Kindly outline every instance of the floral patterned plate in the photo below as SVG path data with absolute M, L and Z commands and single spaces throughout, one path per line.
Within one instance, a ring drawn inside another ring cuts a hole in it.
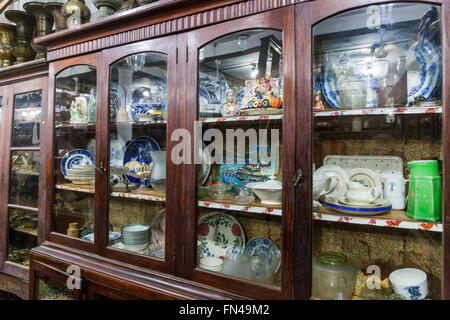
M 202 253 L 208 256 L 223 258 L 225 255 L 228 248 L 232 248 L 239 249 L 239 251 L 243 251 L 245 247 L 245 236 L 244 231 L 241 225 L 233 216 L 220 212 L 216 212 L 204 216 L 199 219 L 197 228 L 198 242 Z

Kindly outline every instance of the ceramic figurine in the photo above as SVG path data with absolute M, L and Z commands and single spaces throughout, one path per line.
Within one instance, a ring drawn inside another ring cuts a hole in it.
M 87 123 L 88 121 L 88 117 L 87 113 L 88 109 L 87 105 L 87 101 L 86 97 L 82 96 L 80 96 L 75 98 L 75 99 L 72 103 L 70 109 L 70 114 L 71 116 L 70 123 Z
M 245 92 L 241 109 L 241 113 L 244 115 L 275 114 L 282 114 L 282 98 L 280 94 L 279 79 L 277 78 L 261 78 L 258 80 L 247 80 L 246 85 Z
M 84 0 L 70 0 L 63 5 L 62 10 L 63 15 L 67 18 L 67 28 L 71 29 L 80 27 L 80 25 L 84 23 L 89 22 L 91 14 L 90 10 L 85 4 Z
M 319 90 L 315 95 L 314 100 L 314 104 L 313 111 L 320 111 L 324 109 L 324 107 L 321 99 L 320 92 Z
M 225 116 L 237 116 L 239 113 L 239 106 L 236 104 L 235 97 L 233 90 L 229 89 L 231 90 L 227 90 L 226 95 L 226 103 L 223 105 L 222 110 L 222 115 Z

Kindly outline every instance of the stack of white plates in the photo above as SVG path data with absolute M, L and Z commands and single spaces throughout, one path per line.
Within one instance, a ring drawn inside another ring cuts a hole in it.
M 67 169 L 66 179 L 71 180 L 73 184 L 84 185 L 89 185 L 91 181 L 91 180 L 95 179 L 95 166 L 90 165 L 84 166 L 78 165 L 74 165 L 69 169 Z
M 392 205 L 390 201 L 383 199 L 377 199 L 371 203 L 362 205 L 360 204 L 353 204 L 346 199 L 345 196 L 341 196 L 338 200 L 328 198 L 325 196 L 320 196 L 318 200 L 324 204 L 324 205 L 337 211 L 343 213 L 355 215 L 375 215 L 384 213 L 392 209 Z

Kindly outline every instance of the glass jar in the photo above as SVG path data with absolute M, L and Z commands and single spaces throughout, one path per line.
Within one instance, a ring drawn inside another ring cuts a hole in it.
M 345 255 L 333 252 L 326 252 L 318 255 L 313 258 L 312 278 L 312 296 L 323 299 L 328 300 L 344 299 L 346 300 L 351 298 L 353 294 L 356 282 L 356 277 L 357 269 L 355 265 L 348 261 Z

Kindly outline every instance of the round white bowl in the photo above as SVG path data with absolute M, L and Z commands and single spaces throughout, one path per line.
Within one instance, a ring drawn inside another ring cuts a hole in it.
M 426 273 L 419 269 L 413 268 L 403 268 L 394 271 L 389 275 L 389 279 L 392 285 L 392 287 L 395 293 L 400 294 L 404 296 L 409 300 L 421 300 L 425 298 L 428 294 L 428 290 L 427 277 Z
M 215 257 L 205 257 L 200 259 L 199 264 L 200 268 L 212 271 L 216 271 L 218 272 L 222 270 L 223 264 L 223 260 L 219 258 Z

